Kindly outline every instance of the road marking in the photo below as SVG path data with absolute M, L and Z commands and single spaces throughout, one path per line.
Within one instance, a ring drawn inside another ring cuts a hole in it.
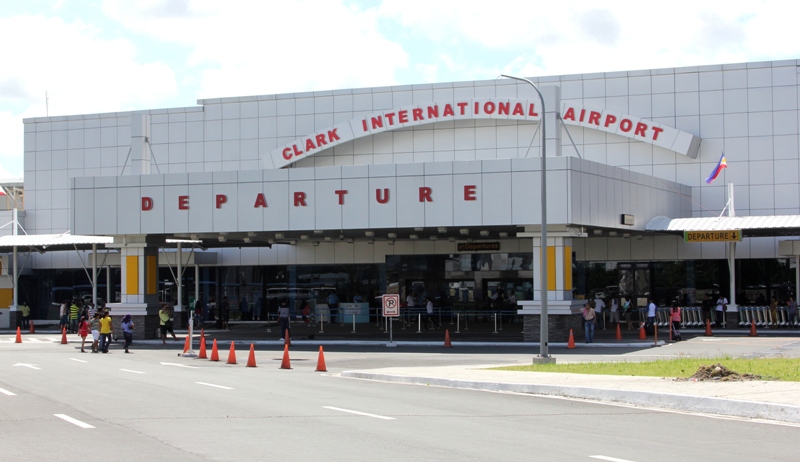
M 38 367 L 35 366 L 37 365 L 21 363 L 18 363 L 13 365 L 13 367 L 19 366 L 24 367 L 25 367 L 36 370 L 42 370 Z
M 218 385 L 202 382 L 196 382 L 194 383 L 198 384 L 211 387 L 219 388 L 229 390 L 233 390 L 234 388 Z
M 145 374 L 145 372 L 138 371 L 126 369 L 118 369 L 121 371 L 133 373 L 140 374 Z
M 78 362 L 84 363 L 88 363 L 88 361 L 82 360 L 75 358 L 68 358 L 71 360 Z
M 16 396 L 16 394 L 7 390 L 0 388 L 0 393 L 10 396 Z
M 350 410 L 334 407 L 327 406 L 323 406 L 323 408 L 343 412 L 364 416 L 380 419 L 387 420 L 396 420 L 395 418 L 373 414 Z
M 163 362 L 162 362 L 159 364 L 166 366 L 170 366 L 186 368 L 198 368 L 197 366 L 193 366 L 175 363 Z
M 89 429 L 95 428 L 94 426 L 90 425 L 78 420 L 66 415 L 62 414 L 54 414 L 54 416 L 73 424 L 82 428 Z
M 634 462 L 629 460 L 610 457 L 606 456 L 598 455 L 593 455 L 588 457 L 592 458 L 612 462 Z

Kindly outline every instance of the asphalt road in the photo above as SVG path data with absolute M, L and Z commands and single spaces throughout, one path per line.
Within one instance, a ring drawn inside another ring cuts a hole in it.
M 221 351 L 222 363 L 178 357 L 176 349 L 144 348 L 127 355 L 114 348 L 110 354 L 81 354 L 74 346 L 27 339 L 24 344 L 0 343 L 0 460 L 148 460 L 476 460 L 609 461 L 740 460 L 796 460 L 797 427 L 535 396 L 370 382 L 337 377 L 337 370 L 402 365 L 528 363 L 532 353 L 523 349 L 458 351 L 344 347 L 325 349 L 329 373 L 315 372 L 318 351 L 309 347 L 291 349 L 291 370 L 279 369 L 282 352 L 278 347 L 256 351 L 257 368 L 245 368 L 246 350 L 237 351 L 238 366 L 224 364 L 228 351 Z M 593 350 L 613 357 L 618 352 Z

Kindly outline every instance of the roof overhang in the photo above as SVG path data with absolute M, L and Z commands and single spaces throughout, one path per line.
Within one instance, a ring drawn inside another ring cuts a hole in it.
M 779 216 L 734 216 L 683 218 L 671 218 L 663 216 L 659 216 L 652 219 L 646 224 L 646 230 L 653 232 L 680 233 L 687 231 L 704 231 L 741 230 L 744 237 L 796 236 L 800 236 L 800 215 L 783 215 Z

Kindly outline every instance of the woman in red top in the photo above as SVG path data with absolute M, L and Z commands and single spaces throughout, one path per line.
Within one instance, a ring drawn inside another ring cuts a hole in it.
M 681 340 L 680 328 L 681 318 L 681 309 L 678 304 L 677 300 L 674 300 L 670 309 L 670 315 L 672 326 L 676 342 Z
M 79 335 L 82 339 L 81 350 L 82 353 L 85 353 L 85 349 L 84 349 L 86 338 L 88 334 L 88 326 L 89 328 L 88 322 L 86 316 L 82 316 L 79 323 L 79 327 L 78 331 Z

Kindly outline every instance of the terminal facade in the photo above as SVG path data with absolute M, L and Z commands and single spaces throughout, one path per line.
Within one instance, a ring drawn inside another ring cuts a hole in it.
M 505 79 L 207 99 L 191 107 L 25 119 L 25 205 L 18 222 L 28 235 L 63 234 L 109 237 L 95 254 L 86 250 L 49 252 L 44 249 L 26 255 L 19 288 L 37 318 L 52 317 L 54 306 L 65 298 L 92 293 L 89 261 L 101 268 L 96 277 L 98 297 L 120 310 L 154 323 L 160 301 L 169 301 L 184 311 L 199 293 L 202 302 L 245 299 L 253 319 L 266 317 L 278 299 L 311 300 L 322 309 L 331 290 L 346 302 L 358 297 L 375 307 L 380 293 L 397 293 L 419 305 L 428 297 L 442 310 L 474 315 L 502 311 L 533 326 L 539 321 L 540 271 L 547 271 L 551 339 L 559 339 L 574 324 L 585 298 L 624 296 L 642 306 L 650 296 L 659 304 L 696 304 L 706 293 L 730 298 L 729 319 L 736 323 L 737 308 L 776 296 L 785 301 L 796 290 L 796 259 L 793 240 L 800 231 L 800 160 L 798 118 L 798 61 L 793 60 L 532 78 L 545 100 L 527 83 Z M 685 242 L 684 231 L 740 231 L 736 242 Z M 547 150 L 547 244 L 541 243 L 541 145 Z M 728 166 L 710 185 L 705 181 L 724 155 Z M 541 268 L 539 256 L 544 247 L 549 257 L 547 268 Z M 182 273 L 182 296 L 177 300 L 176 275 Z M 537 340 L 538 329 L 525 329 L 526 340 Z

